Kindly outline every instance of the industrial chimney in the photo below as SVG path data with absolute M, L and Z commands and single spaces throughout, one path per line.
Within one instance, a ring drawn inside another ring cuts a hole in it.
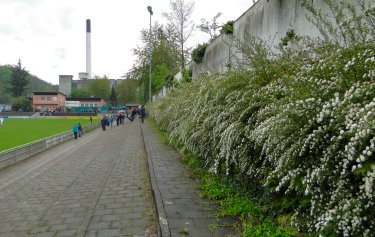
M 88 79 L 91 79 L 92 75 L 91 62 L 91 23 L 90 19 L 87 19 L 86 22 L 86 72 L 88 75 Z

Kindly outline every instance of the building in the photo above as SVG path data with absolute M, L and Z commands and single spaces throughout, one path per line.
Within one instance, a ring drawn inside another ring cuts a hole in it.
M 72 84 L 73 76 L 71 75 L 59 75 L 59 92 L 60 92 L 66 95 L 70 95 L 72 88 Z
M 95 80 L 93 79 L 87 79 L 87 73 L 79 73 L 80 80 L 73 80 L 73 76 L 71 75 L 59 75 L 59 92 L 60 92 L 68 96 L 70 96 L 71 93 L 73 89 L 87 89 L 88 81 L 91 80 Z M 113 86 L 114 88 L 124 80 L 122 79 L 109 79 L 109 82 L 110 90 Z
M 102 98 L 96 97 L 89 97 L 85 98 L 66 98 L 66 107 L 70 107 L 68 106 L 71 105 L 71 107 L 101 107 L 106 105 L 106 103 Z
M 33 92 L 32 103 L 35 112 L 41 112 L 49 111 L 53 112 L 60 111 L 65 111 L 69 108 L 77 108 L 79 107 L 81 111 L 85 110 L 90 110 L 90 108 L 97 110 L 102 107 L 106 106 L 106 102 L 101 98 L 97 97 L 79 98 L 67 98 L 66 95 L 60 92 Z
M 57 111 L 64 110 L 65 106 L 65 102 L 66 98 L 65 94 L 64 94 L 60 92 L 33 92 L 32 95 L 32 105 L 34 109 L 34 111 Z

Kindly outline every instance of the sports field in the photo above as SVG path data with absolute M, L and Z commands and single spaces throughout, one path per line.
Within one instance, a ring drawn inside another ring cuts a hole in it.
M 89 117 L 68 117 L 64 118 L 47 118 L 25 119 L 14 119 L 12 118 L 8 119 L 4 119 L 3 125 L 0 128 L 0 152 L 5 150 L 37 140 L 60 133 L 67 131 L 71 131 L 73 124 L 79 122 L 83 125 L 89 124 Z M 92 117 L 94 122 L 100 118 Z

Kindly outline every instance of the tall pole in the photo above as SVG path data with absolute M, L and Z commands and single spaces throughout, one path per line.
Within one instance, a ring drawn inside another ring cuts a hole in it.
M 150 14 L 150 21 L 149 38 L 149 102 L 153 101 L 152 100 L 151 93 L 151 84 L 152 78 L 151 74 L 152 70 L 152 44 L 151 40 L 152 36 L 151 21 L 151 17 L 153 14 L 152 8 L 153 7 L 149 6 L 147 8 Z
M 87 19 L 86 22 L 86 72 L 88 75 L 88 79 L 91 79 L 92 74 L 91 61 L 91 23 L 90 19 Z

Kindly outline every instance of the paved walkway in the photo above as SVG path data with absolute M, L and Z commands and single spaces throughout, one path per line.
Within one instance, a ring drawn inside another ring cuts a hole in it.
M 91 236 L 101 237 L 112 236 L 156 236 L 156 226 L 152 216 L 152 204 L 150 195 L 146 195 L 148 180 L 142 137 L 139 123 L 128 123 L 123 127 L 115 127 L 104 131 L 98 130 L 86 134 L 81 138 L 67 142 L 17 165 L 4 170 L 0 171 L 0 237 L 7 237 L 36 236 L 34 237 Z
M 198 192 L 198 181 L 189 177 L 190 171 L 181 163 L 179 153 L 174 149 L 162 143 L 158 136 L 150 125 L 146 123 L 142 127 L 147 151 L 149 159 L 150 174 L 153 189 L 155 193 L 155 197 L 158 210 L 159 221 L 163 236 L 173 236 L 216 237 L 222 237 L 237 236 L 230 227 L 234 220 L 224 218 L 220 219 L 215 218 L 216 205 L 208 200 L 199 197 Z
M 229 220 L 217 220 L 214 216 L 215 205 L 198 197 L 196 188 L 197 182 L 188 178 L 188 171 L 179 161 L 178 152 L 162 144 L 148 123 L 142 124 L 137 120 L 132 123 L 126 120 L 125 126 L 114 127 L 104 131 L 97 129 L 76 140 L 69 141 L 12 167 L 0 171 L 0 237 L 11 237 L 32 236 L 38 237 L 83 236 L 87 237 L 126 236 L 185 236 L 203 237 L 216 236 L 234 236 L 229 228 L 224 227 Z M 150 191 L 150 180 L 154 191 Z

